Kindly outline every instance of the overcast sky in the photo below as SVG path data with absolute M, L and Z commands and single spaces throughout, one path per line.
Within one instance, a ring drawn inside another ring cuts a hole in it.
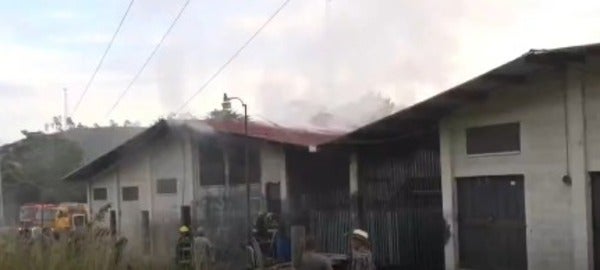
M 402 0 L 293 0 L 225 71 L 190 104 L 186 111 L 201 116 L 219 106 L 223 92 L 242 97 L 248 103 L 251 115 L 286 125 L 304 125 L 307 114 L 355 103 L 371 92 L 390 98 L 400 107 L 412 104 L 514 58 L 532 48 L 548 48 L 600 42 L 600 1 L 575 0 L 567 1 L 548 1 L 508 0 L 498 1 Z M 116 110 L 107 118 L 107 112 L 151 51 L 186 0 L 137 0 L 93 84 L 79 109 L 73 116 L 76 122 L 106 124 L 109 119 L 140 121 L 147 124 L 176 110 L 279 6 L 283 0 L 192 0 L 182 17 L 150 64 Z M 0 122 L 3 128 L 0 134 L 0 144 L 21 138 L 20 130 L 41 130 L 51 117 L 63 113 L 62 88 L 69 89 L 70 111 L 82 92 L 130 0 L 36 0 L 6 1 L 0 3 Z M 355 111 L 338 112 L 351 116 Z

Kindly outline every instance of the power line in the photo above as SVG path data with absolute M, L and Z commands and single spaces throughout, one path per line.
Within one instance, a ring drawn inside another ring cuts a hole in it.
M 191 0 L 187 0 L 178 13 L 172 22 L 169 27 L 160 40 L 156 45 L 151 53 L 140 68 L 124 90 L 120 94 L 116 101 L 107 113 L 106 116 L 107 117 L 113 112 L 130 89 L 137 80 L 141 74 L 145 69 L 156 53 L 161 46 L 164 41 L 179 20 L 184 11 L 187 7 Z
M 177 109 L 176 113 L 180 112 L 199 94 L 228 66 L 254 39 L 280 12 L 291 0 L 285 0 L 282 4 L 268 19 L 264 24 L 259 27 L 256 31 L 226 62 L 218 68 L 216 72 L 210 76 L 208 80 L 204 82 L 204 84 L 194 93 L 193 93 L 191 97 L 186 100 L 182 106 Z
M 75 114 L 83 100 L 89 89 L 92 83 L 101 67 L 104 61 L 106 56 L 111 48 L 113 43 L 123 24 L 135 0 L 131 0 L 126 10 L 119 23 L 117 28 L 112 37 L 102 56 L 91 77 L 87 83 L 85 88 L 74 107 L 72 114 Z

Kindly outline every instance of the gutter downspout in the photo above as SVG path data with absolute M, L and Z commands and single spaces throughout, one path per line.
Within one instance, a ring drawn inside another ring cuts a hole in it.
M 569 123 L 568 102 L 569 80 L 569 67 L 563 66 L 563 71 L 564 76 L 562 88 L 563 88 L 563 98 L 564 120 L 565 156 L 566 160 L 565 165 L 565 174 L 562 179 L 563 183 L 569 186 L 572 184 L 570 165 L 570 161 L 571 159 L 570 155 L 569 138 Z

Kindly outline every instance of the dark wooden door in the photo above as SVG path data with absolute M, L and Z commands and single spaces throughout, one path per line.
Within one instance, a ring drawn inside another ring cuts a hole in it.
M 592 190 L 592 207 L 593 215 L 592 213 L 593 223 L 593 227 L 594 261 L 594 269 L 600 270 L 600 172 L 595 172 L 591 174 Z
M 150 252 L 151 243 L 150 226 L 150 220 L 149 211 L 147 210 L 143 210 L 142 212 L 141 210 L 142 226 L 142 230 L 143 248 L 144 254 L 149 254 Z
M 279 183 L 267 183 L 266 188 L 266 197 L 267 211 L 273 213 L 278 214 L 276 215 L 281 216 L 281 184 Z
M 467 269 L 496 270 L 514 270 L 527 269 L 526 238 L 526 230 L 524 200 L 524 189 L 523 176 L 515 175 L 508 176 L 492 176 L 461 178 L 457 179 L 459 227 L 459 258 L 461 267 Z
M 109 223 L 111 235 L 116 235 L 117 233 L 117 225 L 116 216 L 116 212 L 115 210 L 111 210 L 109 216 Z
M 190 229 L 193 229 L 189 226 L 191 226 L 191 207 L 187 205 L 183 205 L 185 206 L 181 206 L 181 225 L 186 226 Z

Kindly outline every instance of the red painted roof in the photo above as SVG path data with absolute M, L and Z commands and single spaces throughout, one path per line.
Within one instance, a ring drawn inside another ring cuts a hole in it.
M 245 135 L 243 122 L 229 122 L 202 120 L 161 120 L 149 128 L 108 152 L 86 164 L 65 176 L 62 180 L 69 180 L 84 179 L 92 176 L 99 171 L 109 166 L 117 161 L 123 156 L 129 153 L 134 149 L 142 146 L 155 138 L 165 131 L 175 128 L 187 128 L 193 132 L 204 133 L 218 133 L 233 134 L 243 136 Z M 255 122 L 250 122 L 248 127 L 249 137 L 272 142 L 303 146 L 316 146 L 333 140 L 341 136 L 342 132 L 328 131 L 310 131 L 299 129 L 276 126 L 271 126 Z
M 306 146 L 317 145 L 330 141 L 344 134 L 336 131 L 325 131 L 321 130 L 317 131 L 310 131 L 301 129 L 278 126 L 272 126 L 255 122 L 248 122 L 248 136 L 254 138 L 274 142 Z M 200 124 L 205 124 L 209 126 L 217 132 L 240 135 L 245 136 L 244 123 L 240 121 L 222 121 L 200 120 L 185 121 L 187 122 L 196 122 Z

